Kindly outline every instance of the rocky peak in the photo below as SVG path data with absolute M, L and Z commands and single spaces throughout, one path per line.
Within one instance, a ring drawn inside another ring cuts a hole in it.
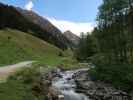
M 76 46 L 78 45 L 80 38 L 81 37 L 79 37 L 70 31 L 69 30 L 65 32 L 64 31 L 64 36 L 68 39 Z

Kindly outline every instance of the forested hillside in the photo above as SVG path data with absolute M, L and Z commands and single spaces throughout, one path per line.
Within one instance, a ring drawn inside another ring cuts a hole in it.
M 103 0 L 103 4 L 99 7 L 99 11 L 97 17 L 98 24 L 95 28 L 93 32 L 86 35 L 83 34 L 79 45 L 79 49 L 77 51 L 77 57 L 88 61 L 91 62 L 96 65 L 95 69 L 92 70 L 92 73 L 96 78 L 112 84 L 118 88 L 124 89 L 125 90 L 129 92 L 133 89 L 132 85 L 133 83 L 133 5 L 132 7 L 133 2 L 130 0 Z

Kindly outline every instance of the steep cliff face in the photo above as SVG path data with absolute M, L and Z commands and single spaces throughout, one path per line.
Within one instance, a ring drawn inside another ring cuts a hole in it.
M 70 42 L 71 40 L 71 43 L 75 46 L 77 46 L 80 40 L 80 37 L 79 37 L 70 31 L 66 31 L 65 33 L 64 31 L 64 35 Z
M 0 3 L 0 28 L 3 28 L 8 27 L 20 30 L 25 32 L 29 32 L 33 35 L 38 37 L 52 44 L 53 44 L 62 49 L 68 49 L 66 48 L 71 47 L 71 42 L 63 35 L 59 29 L 58 29 L 53 25 L 46 19 L 45 19 L 42 17 L 38 15 L 34 12 L 21 9 L 22 8 L 18 8 L 11 6 L 5 5 Z

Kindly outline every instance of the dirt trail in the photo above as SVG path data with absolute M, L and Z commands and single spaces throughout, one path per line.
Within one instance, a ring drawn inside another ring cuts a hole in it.
M 34 61 L 24 61 L 26 62 L 22 62 L 12 65 L 4 66 L 0 67 L 0 79 L 7 78 L 7 77 L 21 68 L 25 67 L 29 67 L 33 62 Z

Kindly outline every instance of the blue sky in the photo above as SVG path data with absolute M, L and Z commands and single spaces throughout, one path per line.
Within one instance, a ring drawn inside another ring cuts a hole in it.
M 62 27 L 62 26 L 64 21 L 66 25 L 67 24 L 70 23 L 74 25 L 74 24 L 78 24 L 76 25 L 79 26 L 78 23 L 79 25 L 84 27 L 86 26 L 85 25 L 89 25 L 88 27 L 90 27 L 95 21 L 98 9 L 97 9 L 102 2 L 102 0 L 32 0 L 33 6 L 32 10 L 36 12 L 42 16 L 46 17 L 55 25 L 59 28 Z M 0 0 L 0 2 L 17 6 L 24 8 L 27 4 L 29 7 L 29 0 Z M 79 28 L 77 27 L 75 26 L 75 30 Z M 58 25 L 58 24 L 62 24 L 62 25 Z M 64 31 L 67 30 L 66 28 Z M 67 27 L 65 26 L 63 26 L 63 27 Z M 87 26 L 86 27 L 87 28 Z

